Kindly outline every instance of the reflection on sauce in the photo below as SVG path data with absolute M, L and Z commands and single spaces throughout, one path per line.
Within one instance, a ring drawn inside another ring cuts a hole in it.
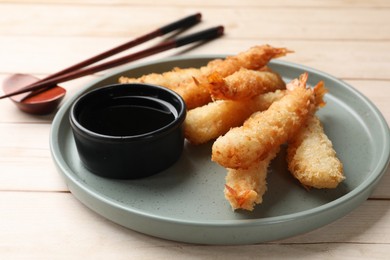
M 87 110 L 81 112 L 79 116 L 79 121 L 83 126 L 89 130 L 103 135 L 120 136 L 134 136 L 152 132 L 165 126 L 174 121 L 177 116 L 177 112 L 173 106 L 163 101 L 154 98 L 146 97 L 132 96 L 113 99 L 101 104 L 97 103 Z

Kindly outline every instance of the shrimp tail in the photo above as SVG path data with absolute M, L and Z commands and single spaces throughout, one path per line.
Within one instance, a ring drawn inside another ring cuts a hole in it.
M 223 96 L 223 93 L 228 91 L 228 90 L 226 86 L 224 78 L 218 73 L 216 72 L 212 72 L 207 78 L 208 81 L 210 85 L 209 90 L 210 93 L 212 97 L 216 97 Z
M 229 201 L 233 209 L 235 210 L 240 208 L 252 211 L 256 203 L 255 200 L 257 198 L 258 194 L 253 190 L 245 190 L 239 193 L 234 189 L 228 185 L 226 183 L 225 186 L 225 196 Z
M 313 89 L 314 93 L 314 104 L 318 107 L 324 107 L 326 104 L 325 100 L 324 102 L 324 97 L 325 95 L 328 91 L 323 81 L 319 81 L 316 86 L 315 85 Z

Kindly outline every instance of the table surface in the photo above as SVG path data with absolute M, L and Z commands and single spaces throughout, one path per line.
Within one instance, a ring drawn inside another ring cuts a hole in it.
M 293 1 L 235 0 L 214 1 L 196 0 L 187 1 L 171 0 L 160 1 L 142 0 L 66 0 L 52 1 L 17 0 L 0 2 L 0 81 L 14 73 L 28 73 L 42 77 L 110 48 L 174 20 L 196 12 L 202 12 L 203 22 L 188 32 L 221 24 L 225 26 L 226 32 L 224 37 L 196 47 L 185 47 L 154 56 L 145 60 L 154 60 L 175 55 L 221 54 L 236 53 L 258 44 L 268 44 L 287 47 L 296 52 L 281 59 L 309 66 L 328 73 L 347 82 L 368 97 L 381 111 L 388 123 L 390 121 L 390 2 L 386 0 L 329 0 L 297 0 Z M 264 257 L 280 258 L 285 257 L 305 259 L 337 257 L 342 258 L 387 258 L 390 253 L 390 174 L 389 169 L 370 197 L 348 215 L 328 225 L 308 233 L 279 241 L 252 245 L 228 246 L 213 246 L 197 245 L 168 241 L 138 233 L 115 224 L 90 210 L 76 199 L 69 191 L 64 181 L 54 166 L 49 149 L 49 132 L 55 113 L 43 116 L 32 116 L 19 111 L 10 100 L 0 100 L 0 258 L 63 258 L 76 257 L 101 258 L 105 257 L 154 259 L 187 258 L 222 258 L 226 259 Z M 109 72 L 105 71 L 62 84 L 68 91 L 65 100 L 69 98 L 87 83 Z

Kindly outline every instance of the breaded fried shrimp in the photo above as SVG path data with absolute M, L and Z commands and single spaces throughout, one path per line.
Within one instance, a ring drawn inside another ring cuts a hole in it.
M 268 167 L 271 161 L 276 155 L 279 150 L 279 147 L 269 152 L 268 156 L 263 161 L 257 162 L 252 165 L 247 169 L 228 169 L 228 173 L 226 177 L 226 181 L 224 193 L 226 198 L 229 202 L 233 210 L 239 209 L 243 209 L 247 210 L 252 211 L 256 204 L 261 204 L 263 200 L 262 198 L 267 189 L 267 184 L 266 180 Z
M 234 56 L 230 56 L 225 59 L 217 59 L 210 61 L 207 65 L 200 68 L 190 68 L 182 69 L 176 68 L 171 71 L 160 74 L 153 73 L 137 78 L 130 78 L 123 76 L 119 78 L 119 83 L 130 83 L 135 82 L 155 84 L 160 85 L 175 91 L 182 96 L 186 103 L 188 110 L 206 104 L 211 101 L 210 94 L 208 90 L 208 83 L 207 78 L 211 73 L 216 72 L 223 77 L 225 77 L 233 73 L 241 68 L 254 69 L 259 69 L 267 64 L 271 59 L 283 56 L 292 51 L 290 51 L 285 48 L 275 48 L 267 45 L 253 47 L 246 51 L 238 54 Z
M 336 153 L 331 142 L 325 133 L 321 123 L 318 117 L 314 115 L 311 115 L 304 125 L 292 139 L 288 142 L 287 157 L 288 167 L 293 176 L 298 179 L 300 183 L 306 187 L 323 188 L 336 188 L 345 178 L 343 174 L 343 166 L 339 159 L 336 157 Z
M 243 68 L 224 78 L 220 76 L 217 72 L 215 72 L 208 76 L 209 88 L 210 93 L 213 99 L 222 99 L 237 100 L 248 99 L 254 96 L 279 89 L 285 88 L 285 84 L 281 77 L 276 73 L 265 71 L 250 70 Z
M 243 101 L 219 100 L 200 107 L 195 108 L 188 111 L 184 124 L 184 129 L 185 137 L 193 144 L 202 144 L 214 139 L 226 133 L 230 128 L 242 125 L 242 124 L 250 115 L 256 111 L 261 111 L 265 110 L 275 101 L 281 99 L 286 92 L 282 90 L 276 90 L 278 91 L 268 93 L 254 97 L 251 99 Z
M 276 48 L 271 46 L 267 44 L 268 45 L 260 45 L 252 47 L 248 50 L 240 53 L 234 56 L 229 56 L 225 59 L 221 60 L 216 60 L 209 62 L 207 66 L 201 68 L 202 74 L 209 75 L 214 72 L 218 73 L 221 77 L 225 77 L 237 71 L 242 68 L 257 70 L 267 65 L 270 60 L 276 58 L 284 56 L 292 51 L 285 48 Z
M 245 169 L 249 167 L 254 163 L 267 157 L 267 153 L 284 143 L 296 132 L 305 121 L 309 112 L 310 102 L 313 92 L 311 88 L 306 88 L 306 83 L 308 75 L 305 73 L 300 76 L 299 80 L 294 80 L 287 85 L 287 94 L 281 99 L 275 102 L 265 111 L 257 113 L 246 120 L 243 126 L 230 129 L 225 135 L 218 138 L 214 143 L 212 149 L 212 160 L 227 168 L 231 168 L 236 169 L 241 168 Z
M 161 74 L 155 73 L 147 74 L 137 78 L 132 78 L 123 76 L 119 78 L 119 83 L 148 83 L 152 84 L 161 85 L 174 90 L 181 86 L 184 83 L 192 80 L 193 77 L 199 77 L 201 74 L 198 68 L 187 68 L 183 69 L 176 67 L 171 70 L 172 71 L 165 72 Z
M 123 76 L 119 78 L 119 83 L 146 83 L 158 85 L 163 86 L 172 90 L 178 93 L 185 101 L 188 109 L 204 105 L 211 101 L 211 98 L 208 89 L 203 87 L 199 87 L 197 80 L 204 77 L 199 69 L 195 68 L 185 68 L 187 69 L 174 68 L 173 70 L 160 74 L 154 73 L 148 74 L 138 78 L 129 78 Z
M 289 170 L 296 179 L 306 188 L 314 187 L 319 189 L 324 188 L 335 188 L 346 178 L 343 174 L 343 166 L 341 162 L 337 157 L 334 149 L 332 143 L 327 136 L 319 119 L 315 114 L 317 109 L 325 105 L 323 98 L 327 91 L 322 80 L 313 88 L 314 92 L 314 96 L 311 101 L 312 104 L 308 119 L 295 135 L 288 141 L 287 160 Z

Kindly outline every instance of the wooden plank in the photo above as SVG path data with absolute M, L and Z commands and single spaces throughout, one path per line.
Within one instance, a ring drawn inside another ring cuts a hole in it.
M 68 190 L 62 178 L 56 169 L 52 160 L 49 148 L 49 138 L 50 124 L 0 124 L 0 135 L 2 139 L 0 146 L 0 160 L 1 164 L 0 185 L 0 190 L 25 190 L 35 191 L 39 190 L 52 191 L 66 191 Z
M 390 26 L 388 12 L 388 8 L 376 9 L 371 9 L 364 7 L 358 7 L 352 8 L 348 6 L 336 8 L 320 8 L 314 7 L 296 8 L 286 7 L 272 8 L 240 5 L 234 9 L 230 6 L 210 7 L 181 7 L 173 8 L 168 5 L 151 5 L 147 6 L 139 5 L 78 5 L 76 9 L 71 5 L 29 4 L 1 4 L 2 14 L 0 18 L 0 35 L 6 35 L 64 36 L 68 37 L 77 36 L 111 37 L 135 35 L 149 31 L 173 20 L 199 11 L 203 12 L 204 22 L 198 27 L 216 25 L 221 23 L 225 25 L 230 37 L 235 38 L 289 39 L 326 40 L 390 40 Z M 231 17 L 229 22 L 225 22 L 227 17 Z M 360 28 L 354 31 L 349 28 Z
M 386 222 L 388 222 L 388 217 L 390 213 L 389 206 L 390 200 L 368 200 L 344 217 L 326 226 L 298 237 L 287 239 L 287 242 L 292 243 L 310 243 L 311 240 L 314 243 L 327 243 L 331 242 L 336 243 L 343 243 L 347 242 L 358 243 L 367 243 L 390 244 L 387 242 L 390 237 L 390 227 L 387 226 Z M 369 238 L 370 242 L 365 239 Z
M 7 156 L 0 161 L 2 161 L 0 181 L 1 179 L 0 190 L 3 191 L 57 191 L 55 192 L 69 191 L 62 177 L 56 169 L 48 151 L 46 151 L 42 153 L 42 158 L 37 159 L 37 154 L 31 155 L 20 155 L 20 156 L 11 158 Z M 0 149 L 0 153 L 3 154 L 3 149 Z
M 390 226 L 388 220 L 390 216 L 390 201 L 368 201 L 345 217 L 317 230 L 296 237 L 264 244 L 238 246 L 211 246 L 195 245 L 168 241 L 144 235 L 119 226 L 101 217 L 85 207 L 69 193 L 0 192 L 0 200 L 2 204 L 0 208 L 2 219 L 0 223 L 0 249 L 3 258 L 16 257 L 39 258 L 75 257 L 102 258 L 120 255 L 129 258 L 152 258 L 157 255 L 159 259 L 180 258 L 198 258 L 207 259 L 221 257 L 228 259 L 247 258 L 259 258 L 263 256 L 284 257 L 293 255 L 303 259 L 328 258 L 333 255 L 355 257 L 382 259 L 386 258 L 390 249 Z
M 377 79 L 390 80 L 390 41 L 323 41 L 269 40 L 249 39 L 235 40 L 227 36 L 198 46 L 188 46 L 153 56 L 142 61 L 149 61 L 176 55 L 200 55 L 233 54 L 246 50 L 254 45 L 267 44 L 280 47 L 287 47 L 296 52 L 281 59 L 294 62 L 321 70 L 340 78 L 349 79 Z M 0 43 L 6 44 L 7 48 L 0 48 L 0 57 L 10 62 L 0 64 L 0 72 L 4 74 L 11 73 L 18 73 L 49 74 L 69 66 L 126 41 L 124 38 L 113 38 L 109 39 L 89 37 L 71 38 L 66 40 L 62 37 L 51 37 L 46 39 L 30 37 L 0 37 Z
M 182 1 L 172 0 L 158 1 L 158 2 L 151 0 L 76 0 L 57 0 L 53 1 L 49 0 L 40 0 L 39 4 L 60 5 L 68 5 L 70 4 L 75 6 L 84 5 L 99 5 L 103 6 L 108 5 L 122 5 L 120 6 L 128 5 L 135 6 L 133 5 L 150 6 L 166 6 L 191 7 L 195 6 L 204 7 L 235 7 L 239 6 L 254 7 L 275 7 L 280 8 L 281 6 L 286 7 L 325 7 L 329 8 L 344 7 L 389 7 L 390 3 L 386 0 L 373 0 L 369 1 L 361 0 L 351 0 L 347 1 L 337 0 L 318 0 L 314 1 L 310 0 L 295 0 L 291 1 L 279 0 L 275 0 L 271 1 L 267 0 L 244 0 L 240 1 L 232 0 L 226 0 L 220 1 L 216 0 L 212 1 L 204 0 L 192 0 Z M 14 0 L 9 2 L 23 4 L 37 3 L 39 1 L 33 0 Z M 6 0 L 1 2 L 7 2 Z

